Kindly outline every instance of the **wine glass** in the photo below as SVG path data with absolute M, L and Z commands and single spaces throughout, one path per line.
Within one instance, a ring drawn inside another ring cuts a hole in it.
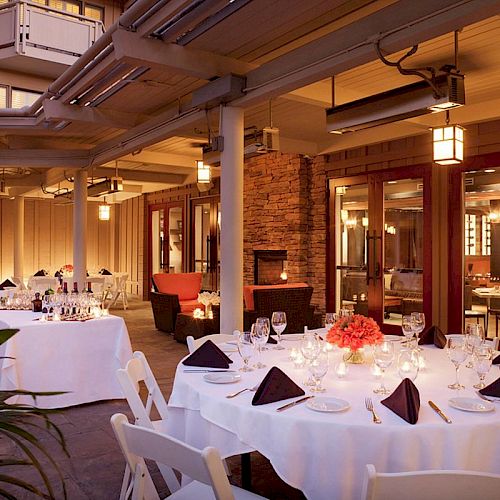
M 406 340 L 407 345 L 412 337 L 413 337 L 414 333 L 413 319 L 411 315 L 403 315 L 402 318 L 402 331 L 406 339 Z
M 493 352 L 492 348 L 483 344 L 479 346 L 475 346 L 472 359 L 473 366 L 479 378 L 479 383 L 472 386 L 476 389 L 483 389 L 485 386 L 484 380 L 492 365 Z
M 251 337 L 252 341 L 258 352 L 258 360 L 254 367 L 258 369 L 264 368 L 267 366 L 262 363 L 262 349 L 263 345 L 267 343 L 268 338 L 269 334 L 269 330 L 261 323 L 260 324 L 254 323 L 251 329 Z
M 272 313 L 271 322 L 273 329 L 276 333 L 278 338 L 278 342 L 274 349 L 281 350 L 285 349 L 281 343 L 281 336 L 284 330 L 286 329 L 287 323 L 286 313 L 281 311 L 276 311 Z
M 466 345 L 464 339 L 456 337 L 452 337 L 447 339 L 446 348 L 448 356 L 452 363 L 454 364 L 456 372 L 456 379 L 455 383 L 448 385 L 449 389 L 459 390 L 465 387 L 459 383 L 459 369 L 461 364 L 466 360 L 468 355 Z
M 418 347 L 419 335 L 421 334 L 425 327 L 425 314 L 422 312 L 412 312 L 411 315 L 413 323 L 413 330 L 414 330 L 417 341 L 417 345 Z M 421 350 L 421 347 L 417 349 Z
M 267 336 L 266 343 L 262 346 L 262 350 L 268 350 L 267 346 L 265 345 L 267 342 L 271 330 L 270 325 L 270 321 L 268 317 L 260 317 L 256 318 L 256 324 L 262 325 L 266 330 L 267 328 Z
M 326 313 L 325 316 L 325 328 L 327 331 L 328 332 L 330 330 L 337 320 L 337 316 L 339 316 L 335 313 Z
M 475 348 L 479 346 L 483 343 L 484 339 L 484 330 L 482 326 L 478 324 L 467 324 L 465 334 L 465 338 L 466 346 L 468 354 L 472 357 Z M 466 364 L 466 368 L 473 368 L 472 359 Z
M 406 349 L 402 349 L 398 357 L 398 364 L 397 364 L 399 376 L 403 379 L 408 378 L 413 381 L 417 378 L 419 367 L 418 351 L 414 350 Z
M 329 366 L 329 359 L 328 354 L 321 349 L 318 354 L 310 363 L 308 367 L 309 372 L 314 380 L 314 385 L 311 389 L 311 391 L 316 392 L 325 392 L 325 389 L 321 386 L 322 379 L 326 374 L 328 370 Z
M 247 372 L 254 371 L 249 365 L 249 361 L 253 355 L 254 349 L 251 333 L 249 332 L 240 332 L 237 340 L 238 351 L 243 361 L 244 365 L 240 369 L 240 371 Z
M 372 391 L 376 394 L 386 395 L 391 392 L 385 387 L 384 382 L 385 371 L 392 363 L 394 359 L 394 343 L 390 341 L 382 341 L 380 344 L 376 344 L 374 348 L 374 361 L 381 371 L 380 386 Z
M 308 364 L 317 357 L 322 347 L 320 342 L 317 336 L 313 333 L 308 332 L 304 335 L 300 346 L 301 352 L 304 358 Z M 310 386 L 315 386 L 315 382 L 311 377 L 303 384 Z

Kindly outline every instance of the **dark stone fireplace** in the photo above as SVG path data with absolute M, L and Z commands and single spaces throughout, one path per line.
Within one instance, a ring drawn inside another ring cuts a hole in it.
M 287 250 L 254 250 L 254 284 L 259 285 L 266 285 L 283 284 L 287 282 L 287 278 L 281 274 L 286 272 Z

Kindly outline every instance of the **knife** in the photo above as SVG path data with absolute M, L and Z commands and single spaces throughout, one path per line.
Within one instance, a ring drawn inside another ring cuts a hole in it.
M 433 401 L 429 400 L 428 403 L 433 410 L 446 422 L 449 424 L 453 423 L 452 422 L 452 420 L 446 415 L 445 415 L 442 411 Z
M 293 402 L 287 404 L 276 409 L 276 411 L 280 412 L 292 407 L 293 407 L 296 405 L 306 401 L 309 399 L 313 398 L 315 396 L 306 396 L 302 398 Z

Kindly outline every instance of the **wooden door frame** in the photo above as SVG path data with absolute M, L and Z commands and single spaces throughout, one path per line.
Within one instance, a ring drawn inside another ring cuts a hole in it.
M 449 186 L 448 207 L 448 236 L 450 242 L 462 241 L 460 245 L 450 244 L 448 264 L 448 331 L 456 333 L 463 331 L 464 319 L 464 257 L 464 223 L 463 216 L 465 208 L 463 174 L 469 171 L 500 167 L 500 152 L 490 153 L 491 154 L 478 155 L 466 158 L 461 165 L 448 167 L 448 182 Z
M 369 217 L 369 229 L 383 232 L 384 222 L 383 199 L 383 185 L 385 181 L 413 178 L 422 178 L 424 186 L 423 194 L 424 234 L 432 235 L 432 201 L 431 197 L 432 187 L 432 164 L 427 163 L 359 174 L 354 176 L 340 177 L 327 176 L 327 256 L 327 271 L 326 302 L 328 310 L 335 311 L 336 268 L 335 264 L 336 260 L 335 246 L 332 242 L 331 235 L 335 235 L 335 220 L 331 215 L 335 213 L 335 192 L 330 190 L 330 181 L 332 181 L 333 188 L 344 185 L 351 185 L 368 184 L 368 202 L 380 207 L 375 217 Z M 423 262 L 423 309 L 426 315 L 426 321 L 427 325 L 432 325 L 432 237 L 430 237 L 429 242 L 424 245 Z M 400 333 L 399 326 L 383 324 L 383 286 L 372 288 L 371 304 L 376 308 L 375 318 L 387 333 Z M 382 244 L 379 260 L 383 271 L 384 255 L 384 245 Z M 382 189 L 378 187 L 370 187 L 377 183 Z M 375 198 L 371 198 L 374 194 Z

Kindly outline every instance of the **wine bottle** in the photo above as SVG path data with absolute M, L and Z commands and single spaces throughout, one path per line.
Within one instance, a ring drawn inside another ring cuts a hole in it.
M 92 292 L 93 294 L 91 286 L 91 282 L 90 281 L 88 282 L 87 293 L 91 294 Z
M 67 282 L 64 282 L 63 285 L 63 292 L 64 294 L 68 294 L 68 286 Z
M 72 293 L 77 294 L 78 294 L 78 283 L 76 282 L 73 283 L 73 288 Z

